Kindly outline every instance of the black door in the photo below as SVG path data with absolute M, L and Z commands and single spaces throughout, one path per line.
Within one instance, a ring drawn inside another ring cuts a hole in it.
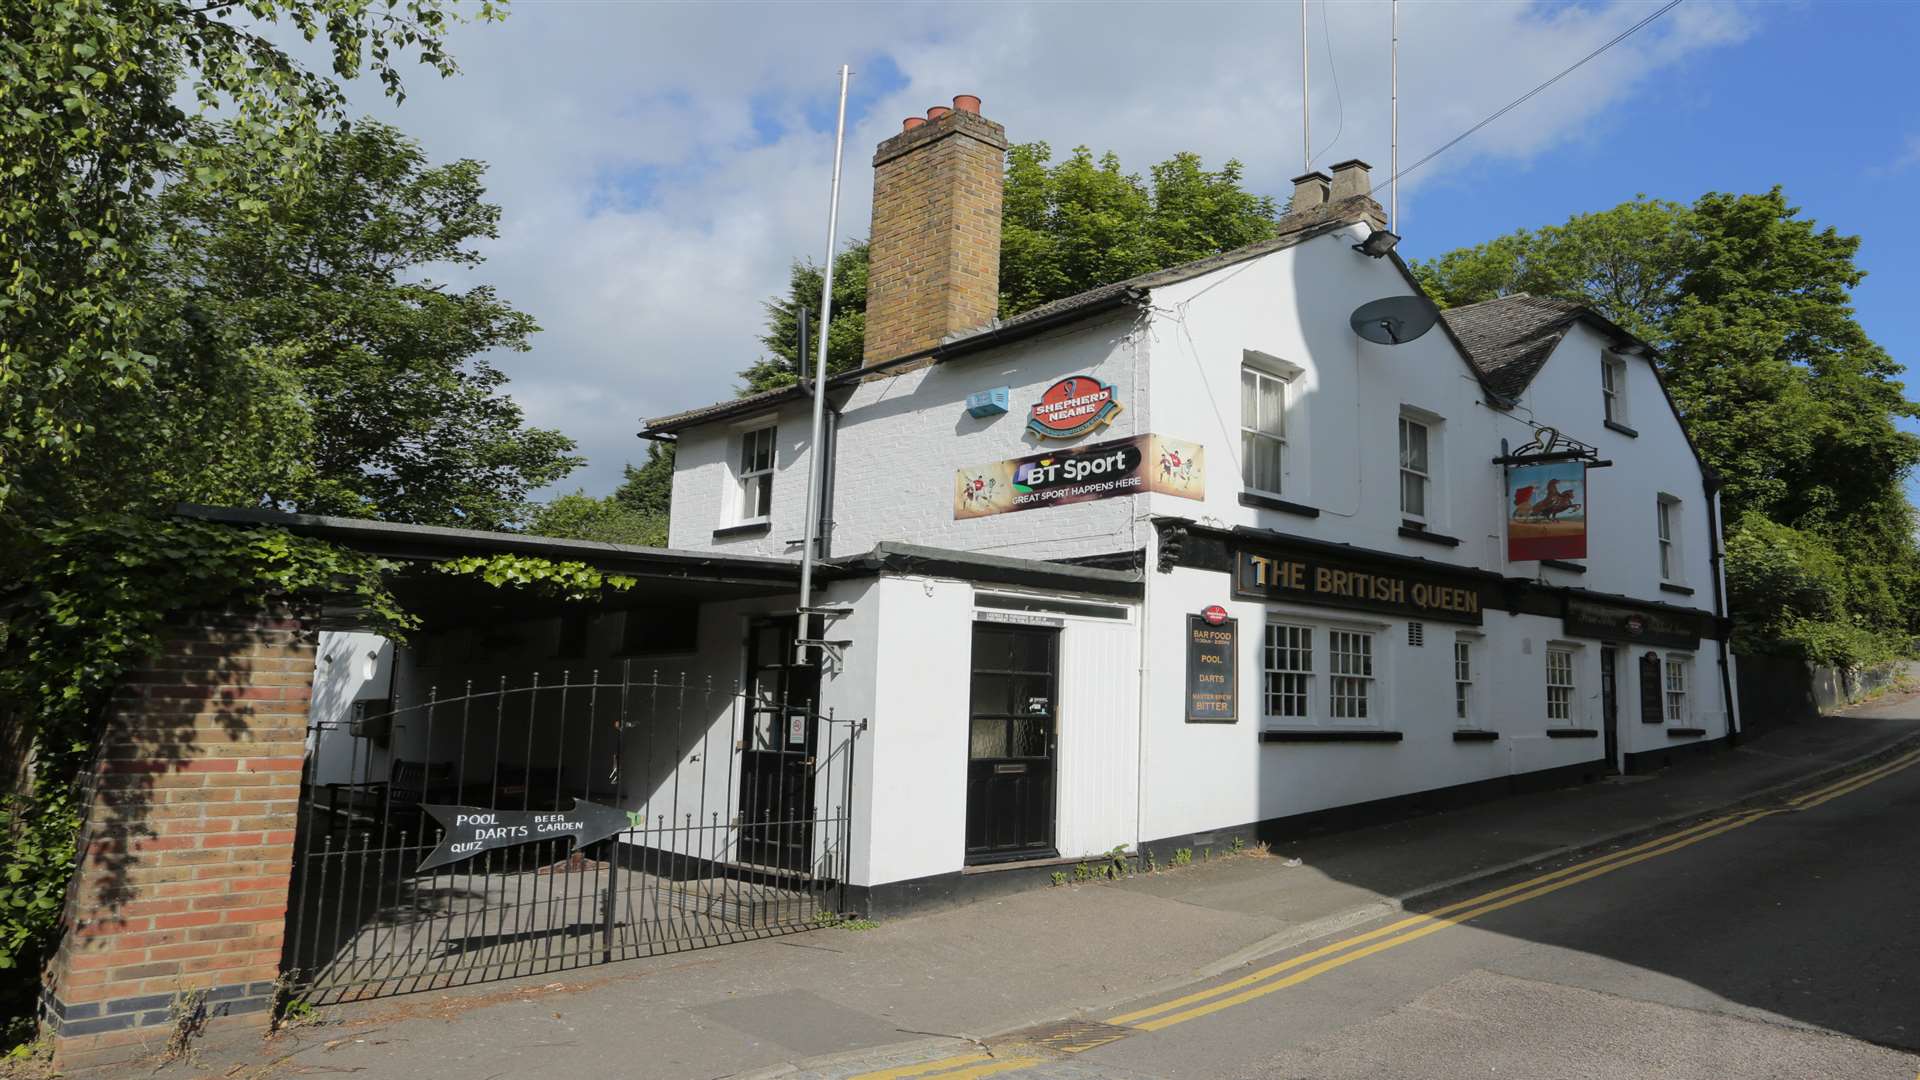
M 740 856 L 743 862 L 792 870 L 807 870 L 811 863 L 814 810 L 813 767 L 818 725 L 814 719 L 819 683 L 819 667 L 794 663 L 797 616 L 751 620 L 748 631 L 744 736 L 741 748 Z
M 1054 760 L 1056 738 L 1058 629 L 982 622 L 974 625 L 972 648 L 966 844 L 966 862 L 983 863 L 1054 855 Z
M 1604 646 L 1600 649 L 1603 726 L 1606 760 L 1609 771 L 1618 771 L 1619 736 L 1617 694 L 1617 649 L 1612 646 Z

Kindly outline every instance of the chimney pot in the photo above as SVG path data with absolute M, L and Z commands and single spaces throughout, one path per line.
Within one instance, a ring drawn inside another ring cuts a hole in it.
M 902 131 L 910 131 L 927 123 L 924 118 L 917 116 L 913 116 L 904 119 Z
M 952 112 L 951 108 L 936 105 L 928 109 L 926 118 L 930 121 L 936 121 Z
M 953 108 L 957 111 L 978 114 L 981 107 L 981 100 L 977 95 L 963 94 L 953 97 Z
M 1316 170 L 1293 178 L 1294 192 L 1290 213 L 1297 214 L 1317 209 L 1329 201 L 1331 190 L 1331 178 L 1325 174 Z
M 1351 159 L 1332 165 L 1332 188 L 1331 197 L 1333 201 L 1341 201 L 1358 196 L 1367 196 L 1370 190 L 1370 165 L 1359 159 Z

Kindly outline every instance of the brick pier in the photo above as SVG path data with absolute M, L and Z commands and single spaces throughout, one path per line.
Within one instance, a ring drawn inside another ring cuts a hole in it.
M 184 618 L 172 627 L 161 656 L 125 682 L 109 710 L 98 764 L 90 776 L 80 864 L 67 898 L 64 941 L 44 974 L 41 1020 L 64 1070 L 123 1061 L 165 1048 L 180 1007 L 189 1005 L 202 1030 L 247 1023 L 265 1029 L 281 955 L 317 634 L 304 611 L 284 608 L 270 612 L 207 614 Z

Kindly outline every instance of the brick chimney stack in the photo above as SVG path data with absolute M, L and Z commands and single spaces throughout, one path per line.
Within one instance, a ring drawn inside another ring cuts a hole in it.
M 876 151 L 864 363 L 868 366 L 935 346 L 948 336 L 990 323 L 997 313 L 1005 150 L 1008 146 L 1003 127 L 979 115 L 980 98 L 961 94 L 951 105 L 929 108 L 926 118 L 908 117 L 901 132 L 881 143 Z

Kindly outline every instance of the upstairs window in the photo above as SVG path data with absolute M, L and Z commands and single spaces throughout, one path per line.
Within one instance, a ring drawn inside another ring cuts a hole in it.
M 1550 722 L 1566 723 L 1572 720 L 1575 687 L 1574 674 L 1574 655 L 1571 649 L 1549 647 L 1546 652 L 1547 717 Z
M 770 426 L 747 432 L 742 436 L 740 464 L 738 474 L 740 492 L 737 510 L 739 524 L 767 521 L 770 515 L 775 457 L 775 427 Z
M 1606 356 L 1602 359 L 1601 372 L 1604 418 L 1607 422 L 1623 425 L 1627 424 L 1626 397 L 1626 362 L 1618 357 Z
M 1680 516 L 1678 499 L 1666 494 L 1659 494 L 1656 503 L 1656 528 L 1660 579 L 1664 582 L 1680 582 L 1681 570 L 1678 544 Z
M 1288 380 L 1272 372 L 1253 365 L 1244 365 L 1241 374 L 1242 454 L 1243 485 L 1250 491 L 1278 495 L 1282 493 L 1286 446 L 1285 428 Z
M 1429 429 L 1427 424 L 1403 414 L 1399 419 L 1400 509 L 1404 516 L 1422 521 L 1426 519 L 1430 480 Z

